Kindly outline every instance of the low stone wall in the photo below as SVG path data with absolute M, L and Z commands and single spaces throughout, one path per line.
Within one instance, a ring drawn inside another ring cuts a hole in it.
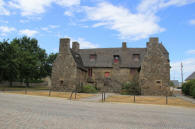
M 41 83 L 29 83 L 29 86 L 48 86 L 48 82 L 43 82 Z M 22 82 L 13 82 L 12 85 L 15 86 L 26 86 L 26 83 Z M 0 82 L 0 86 L 8 86 L 11 84 L 9 82 L 3 81 L 5 82 Z

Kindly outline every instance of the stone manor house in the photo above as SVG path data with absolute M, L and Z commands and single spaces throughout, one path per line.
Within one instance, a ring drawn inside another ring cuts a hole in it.
M 54 62 L 52 70 L 52 89 L 61 91 L 59 90 L 73 91 L 77 88 L 78 89 L 83 85 L 90 84 L 94 85 L 98 89 L 108 92 L 120 92 L 121 88 L 124 83 L 132 80 L 136 75 L 139 82 L 141 93 L 143 95 L 166 95 L 170 79 L 170 69 L 169 54 L 161 42 L 160 44 L 158 38 L 150 38 L 147 43 L 146 48 L 127 48 L 126 42 L 122 42 L 122 47 L 118 48 L 106 48 L 84 49 L 80 49 L 80 46 L 78 42 L 72 42 L 72 48 L 70 48 L 70 38 L 61 38 L 60 43 L 59 54 Z

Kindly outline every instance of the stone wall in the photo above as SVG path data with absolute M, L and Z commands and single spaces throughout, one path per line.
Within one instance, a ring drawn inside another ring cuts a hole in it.
M 122 84 L 128 81 L 132 81 L 130 80 L 133 78 L 134 74 L 131 73 L 131 69 L 127 68 L 118 68 L 114 67 L 112 68 L 92 68 L 93 74 L 92 79 L 97 83 L 96 85 L 98 89 L 103 90 L 109 92 L 120 92 L 121 88 L 122 88 Z M 109 77 L 105 77 L 105 73 L 108 72 L 110 73 L 110 75 Z
M 60 39 L 60 49 L 59 54 L 53 64 L 52 71 L 52 79 L 51 77 L 52 82 L 52 86 L 53 90 L 61 90 L 72 91 L 76 89 L 77 75 L 77 68 L 76 63 L 70 51 L 70 39 L 66 38 L 67 39 Z
M 141 69 L 139 79 L 140 77 L 139 83 L 141 87 L 141 94 L 144 95 L 164 95 L 169 94 L 169 87 L 168 89 L 170 78 L 170 65 L 169 61 L 166 56 L 166 55 L 163 54 L 159 46 L 160 46 L 159 41 L 158 43 L 158 38 L 152 38 L 151 37 L 150 42 L 147 43 L 147 53 L 145 56 L 141 66 Z

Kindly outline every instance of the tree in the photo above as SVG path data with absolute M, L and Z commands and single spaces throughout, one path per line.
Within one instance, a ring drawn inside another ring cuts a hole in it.
M 0 66 L 1 74 L 0 72 L 1 80 L 6 80 L 10 82 L 10 86 L 12 86 L 12 82 L 17 79 L 18 71 L 17 55 L 15 47 L 7 42 L 7 41 L 4 40 L 3 42 L 0 42 L 0 51 L 1 49 L 0 56 L 0 62 L 1 60 Z
M 46 76 L 47 74 L 45 70 L 44 69 L 46 63 L 47 55 L 44 49 L 42 49 L 38 46 L 38 42 L 36 39 L 32 38 L 32 39 L 27 37 L 23 37 L 18 39 L 16 37 L 11 43 L 14 47 L 15 45 L 16 51 L 17 49 L 18 59 L 17 57 L 18 63 L 19 77 L 21 81 L 25 81 L 28 87 L 29 85 L 29 80 L 38 79 L 39 79 Z
M 52 67 L 55 60 L 58 54 L 57 53 L 53 54 L 55 53 L 51 53 L 48 57 L 46 62 L 45 69 L 47 71 L 47 75 L 51 76 L 52 71 Z

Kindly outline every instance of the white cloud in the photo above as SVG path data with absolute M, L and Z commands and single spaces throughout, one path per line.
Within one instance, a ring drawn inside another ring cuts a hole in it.
M 61 27 L 58 25 L 50 25 L 46 27 L 42 27 L 41 30 L 48 32 L 52 32 L 51 29 L 55 29 Z
M 188 22 L 192 25 L 195 25 L 195 19 L 193 19 Z
M 10 13 L 5 7 L 6 4 L 5 3 L 3 0 L 0 0 L 0 15 L 10 15 Z
M 178 61 L 176 61 L 171 63 L 171 68 L 172 66 L 171 71 L 172 79 L 175 79 L 173 78 L 174 76 L 176 80 L 180 80 L 181 82 L 181 61 L 183 65 L 184 80 L 185 79 L 191 74 L 191 73 L 195 71 L 195 58 L 189 58 L 184 60 Z
M 61 27 L 58 25 L 49 25 L 49 28 L 54 29 Z
M 195 50 L 188 50 L 187 53 L 190 54 L 195 54 Z
M 162 9 L 167 7 L 174 6 L 181 6 L 195 2 L 195 0 L 142 0 L 139 5 L 135 8 L 138 9 L 134 12 L 130 12 L 132 11 L 128 9 L 121 6 L 113 5 L 111 3 L 105 2 L 101 2 L 95 6 L 93 7 L 84 7 L 85 12 L 87 16 L 86 20 L 94 21 L 97 22 L 91 26 L 94 27 L 98 27 L 102 26 L 109 29 L 119 32 L 119 36 L 123 39 L 123 38 L 131 40 L 136 40 L 145 38 L 153 34 L 156 34 L 165 31 L 166 29 L 160 26 L 158 23 L 160 21 L 160 17 L 157 16 L 157 12 Z
M 35 30 L 23 29 L 25 30 L 21 30 L 18 32 L 22 35 L 28 36 L 31 37 L 38 33 L 39 32 Z
M 194 1 L 195 3 L 195 0 L 142 0 L 142 1 L 137 8 L 138 11 L 142 13 L 151 13 L 153 14 L 160 10 L 160 9 L 171 6 L 181 6 L 193 3 Z
M 70 16 L 73 16 L 73 12 L 71 11 L 66 11 L 65 10 L 64 15 Z
M 36 14 L 40 14 L 45 12 L 45 8 L 50 6 L 50 5 L 52 1 L 53 0 L 13 0 L 8 3 L 13 7 L 20 9 L 22 12 L 21 14 L 24 16 Z
M 118 31 L 120 34 L 119 36 L 122 38 L 126 38 L 135 40 L 148 37 L 149 35 L 161 32 L 165 30 L 165 29 L 160 27 L 157 23 L 159 20 L 155 15 L 151 15 L 141 14 L 142 13 L 135 14 L 131 12 L 127 9 L 123 7 L 118 7 L 113 5 L 109 3 L 104 2 L 99 4 L 95 7 L 85 7 L 85 12 L 86 10 L 88 20 L 91 20 L 96 21 L 98 22 L 92 26 L 95 27 L 104 26 L 107 28 Z
M 13 27 L 4 26 L 0 26 L 0 33 L 2 36 L 6 36 L 6 34 L 12 32 L 17 30 Z
M 98 45 L 85 40 L 86 39 L 80 38 L 79 37 L 77 41 L 81 44 L 80 45 L 81 49 L 88 48 L 97 48 L 98 46 Z
M 10 6 L 21 10 L 22 17 L 23 16 L 29 16 L 33 15 L 40 14 L 44 13 L 46 10 L 46 8 L 50 7 L 53 3 L 57 4 L 61 6 L 69 7 L 74 5 L 78 5 L 80 4 L 80 0 L 11 0 L 9 3 Z
M 68 7 L 76 5 L 79 5 L 80 4 L 80 0 L 55 0 L 55 2 L 59 5 Z

